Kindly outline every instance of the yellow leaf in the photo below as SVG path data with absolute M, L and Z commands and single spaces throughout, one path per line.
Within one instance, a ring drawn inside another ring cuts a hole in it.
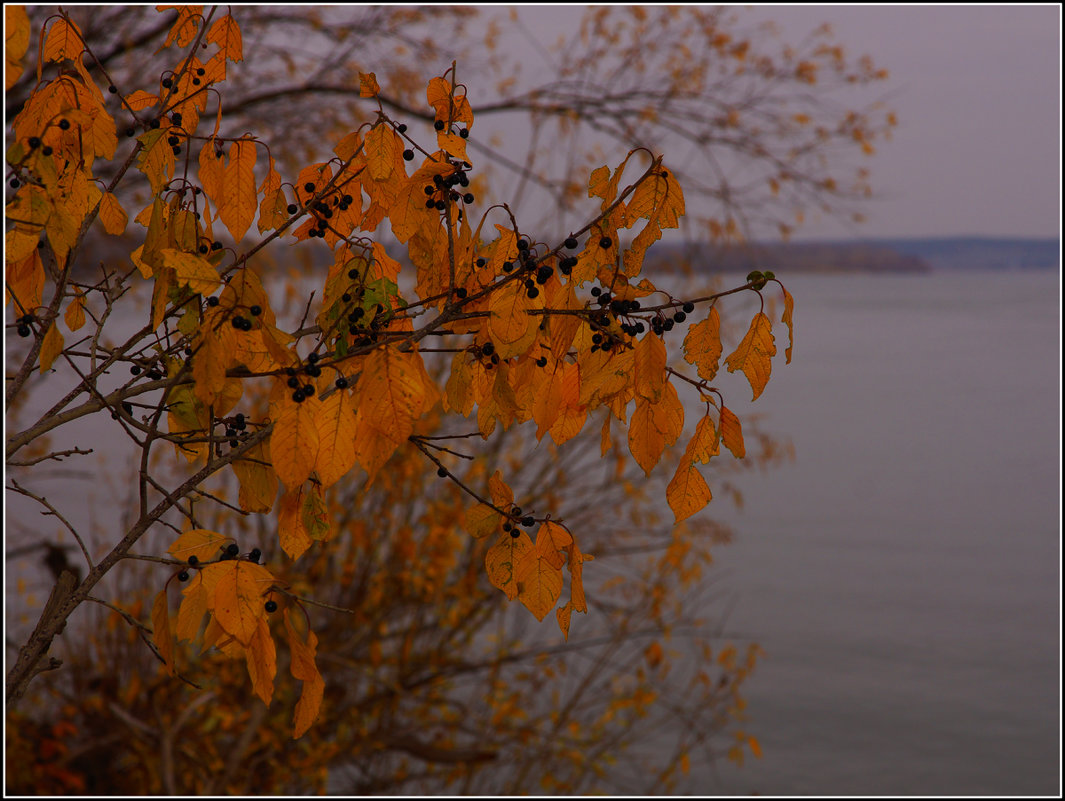
M 232 467 L 240 485 L 238 502 L 242 510 L 249 512 L 269 513 L 275 503 L 278 486 L 278 479 L 275 471 L 269 460 L 268 441 L 256 444 L 244 457 L 233 462 Z
M 698 375 L 705 380 L 712 380 L 718 369 L 718 363 L 722 350 L 720 339 L 720 320 L 716 308 L 712 306 L 706 319 L 690 327 L 683 343 L 685 361 L 696 366 Z
M 257 194 L 254 173 L 256 158 L 256 145 L 252 140 L 242 139 L 232 143 L 229 153 L 229 164 L 224 168 L 222 202 L 216 201 L 218 217 L 227 227 L 236 242 L 241 240 L 255 216 L 257 208 Z
M 300 403 L 288 402 L 284 404 L 270 439 L 270 459 L 280 480 L 290 490 L 302 484 L 310 475 L 316 464 L 319 446 L 319 435 L 318 420 L 322 403 L 315 395 Z
M 526 533 L 520 531 L 518 537 L 513 537 L 511 533 L 504 533 L 494 545 L 485 554 L 486 574 L 492 585 L 504 592 L 510 601 L 519 595 L 519 588 L 515 568 L 525 554 L 533 551 L 533 543 Z
M 790 293 L 784 288 L 784 295 L 785 299 L 784 306 L 784 310 L 781 320 L 787 325 L 789 336 L 789 343 L 785 352 L 786 360 L 786 364 L 790 364 L 793 344 L 793 322 L 792 317 L 794 306 L 794 300 Z
M 570 603 L 575 611 L 587 613 L 586 599 L 583 586 L 583 562 L 592 561 L 593 557 L 581 552 L 575 541 L 567 548 L 568 556 L 568 563 L 567 568 L 570 573 L 570 592 L 571 598 Z
M 64 316 L 65 321 L 69 330 L 73 332 L 81 328 L 85 323 L 85 311 L 84 313 L 85 299 L 84 294 L 79 290 L 69 305 Z
M 54 321 L 53 321 L 44 337 L 41 347 L 40 354 L 40 372 L 43 374 L 50 368 L 57 357 L 63 351 L 64 345 L 64 339 Z
M 502 516 L 490 506 L 482 503 L 477 503 L 465 511 L 463 526 L 470 535 L 476 538 L 481 538 L 497 530 L 502 521 Z
M 696 430 L 687 447 L 684 458 L 692 462 L 698 462 L 702 464 L 707 464 L 712 456 L 716 455 L 719 450 L 718 439 L 712 418 L 707 414 L 698 422 Z
M 124 233 L 128 223 L 128 216 L 121 206 L 114 194 L 107 192 L 102 196 L 99 212 L 99 218 L 106 232 L 112 235 L 120 235 Z
M 644 338 L 637 343 L 634 349 L 634 380 L 636 396 L 646 399 L 652 403 L 657 403 L 661 396 L 666 378 L 666 366 L 667 356 L 665 347 L 662 339 L 652 333 L 648 333 Z
M 213 601 L 209 598 L 208 604 L 222 628 L 246 647 L 255 633 L 259 622 L 265 614 L 264 596 L 275 579 L 265 567 L 244 560 L 225 562 L 213 594 Z
M 295 561 L 314 543 L 306 529 L 303 518 L 302 511 L 304 504 L 305 489 L 302 485 L 282 495 L 278 515 L 278 534 L 281 546 L 287 555 Z
M 501 472 L 497 470 L 493 474 L 489 480 L 489 490 L 494 506 L 508 510 L 513 503 L 514 497 L 513 492 L 509 486 L 503 481 Z
M 374 72 L 366 73 L 359 72 L 360 88 L 360 97 L 376 97 L 380 92 L 380 88 Z
M 165 588 L 156 596 L 152 610 L 153 640 L 166 665 L 167 671 L 170 676 L 175 676 L 173 636 L 170 630 L 169 613 L 166 590 Z
M 125 98 L 125 103 L 134 111 L 139 111 L 156 105 L 159 101 L 158 96 L 143 90 L 137 90 Z
M 721 438 L 725 445 L 733 454 L 737 458 L 743 458 L 745 454 L 745 449 L 740 421 L 737 416 L 723 405 L 720 412 L 720 426 Z
M 711 492 L 702 476 L 691 460 L 686 455 L 681 461 L 673 478 L 667 488 L 667 500 L 675 518 L 675 523 L 679 523 L 704 508 L 712 499 Z
M 660 459 L 665 447 L 675 442 L 683 427 L 684 414 L 675 389 L 670 383 L 666 382 L 661 400 L 657 403 L 653 404 L 643 398 L 638 398 L 636 408 L 629 425 L 628 439 L 630 451 L 647 476 Z
M 561 569 L 552 565 L 552 560 L 535 547 L 523 553 L 516 565 L 516 578 L 520 589 L 517 599 L 529 609 L 540 622 L 554 606 L 560 595 L 563 583 Z
M 223 193 L 225 169 L 222 158 L 216 156 L 216 145 L 213 136 L 201 148 L 198 160 L 199 165 L 198 177 L 203 190 L 213 202 L 216 208 L 222 204 L 225 199 Z
M 535 545 L 538 554 L 545 559 L 553 567 L 560 570 L 566 561 L 561 552 L 573 544 L 573 539 L 569 532 L 562 526 L 556 523 L 545 521 L 538 531 Z
M 357 417 L 356 446 L 358 459 L 371 478 L 413 431 L 414 422 L 422 415 L 426 398 L 422 373 L 415 361 L 421 359 L 417 353 L 400 351 L 397 347 L 388 346 L 377 349 L 367 357 L 357 389 L 360 400 Z
M 570 626 L 571 614 L 573 609 L 572 602 L 568 602 L 564 605 L 556 610 L 556 615 L 560 629 L 564 635 L 564 639 L 568 642 L 568 635 Z
M 73 60 L 79 58 L 84 49 L 82 37 L 77 25 L 59 16 L 53 23 L 48 31 L 42 56 L 46 61 L 60 62 L 66 59 Z
M 177 640 L 192 642 L 198 634 L 204 616 L 207 612 L 207 592 L 201 579 L 201 574 L 197 572 L 182 591 L 185 597 L 179 609 L 176 631 Z
M 319 716 L 324 691 L 324 682 L 315 662 L 317 638 L 313 631 L 309 630 L 306 644 L 293 627 L 287 607 L 283 617 L 291 653 L 290 669 L 294 678 L 303 682 L 301 698 L 296 707 L 294 725 L 294 739 L 301 737 Z
M 365 151 L 367 158 L 367 172 L 374 181 L 386 181 L 391 178 L 397 169 L 405 174 L 402 165 L 403 142 L 389 125 L 379 124 L 373 128 L 367 133 L 365 141 Z
M 246 661 L 254 692 L 269 706 L 274 688 L 274 678 L 276 674 L 276 651 L 274 642 L 271 636 L 268 623 L 264 618 L 260 618 L 257 623 L 256 629 L 250 640 L 245 654 Z
M 753 401 L 759 397 L 769 379 L 771 367 L 771 357 L 776 354 L 775 342 L 771 330 L 771 323 L 764 313 L 760 312 L 754 317 L 746 335 L 737 348 L 725 361 L 730 373 L 740 369 L 745 374 L 753 390 Z
M 189 557 L 194 556 L 201 562 L 209 560 L 217 556 L 220 548 L 230 539 L 219 533 L 204 529 L 193 529 L 182 534 L 167 550 L 174 558 L 183 561 L 188 561 Z
M 197 254 L 169 248 L 164 248 L 159 251 L 161 261 L 164 266 L 175 271 L 178 286 L 187 284 L 192 292 L 208 296 L 214 293 L 222 283 L 215 268 L 208 260 Z
M 455 134 L 442 131 L 437 133 L 438 147 L 449 155 L 463 161 L 470 162 L 466 149 L 467 139 Z
M 541 297 L 529 298 L 527 291 L 521 282 L 513 281 L 501 289 L 493 293 L 489 302 L 489 333 L 501 359 L 524 354 L 536 339 L 538 321 L 526 312 L 543 307 Z
M 463 122 L 470 126 L 473 122 L 473 117 L 471 108 L 465 95 L 455 97 L 450 83 L 442 77 L 433 77 L 427 86 L 427 101 L 435 110 L 435 119 L 444 121 Z
M 227 14 L 212 25 L 206 37 L 207 42 L 217 44 L 221 52 L 226 59 L 236 62 L 242 61 L 242 36 L 238 25 L 231 15 Z
M 22 60 L 28 48 L 30 33 L 30 22 L 24 7 L 16 5 L 5 5 L 5 91 L 11 89 L 18 81 L 23 71 Z
M 347 390 L 338 390 L 323 401 L 317 417 L 318 433 L 318 449 L 314 468 L 324 488 L 331 486 L 341 479 L 356 463 L 355 437 L 356 427 L 356 419 L 350 394 Z

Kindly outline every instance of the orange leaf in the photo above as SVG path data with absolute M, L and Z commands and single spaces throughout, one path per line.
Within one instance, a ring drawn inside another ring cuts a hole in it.
M 523 553 L 516 565 L 516 578 L 520 589 L 517 599 L 529 609 L 540 622 L 554 606 L 560 595 L 563 583 L 561 569 L 553 564 L 553 560 L 547 556 L 538 548 L 532 548 Z
M 690 458 L 686 455 L 681 461 L 673 478 L 667 488 L 667 500 L 675 518 L 675 523 L 679 523 L 704 508 L 712 499 L 712 494 L 704 479 Z
M 219 219 L 226 225 L 235 241 L 240 242 L 255 216 L 257 208 L 257 194 L 254 173 L 256 158 L 256 146 L 253 141 L 246 139 L 234 141 L 229 150 L 229 162 L 224 170 L 222 203 L 216 202 Z
M 269 706 L 274 688 L 274 680 L 276 673 L 276 649 L 266 618 L 260 618 L 257 623 L 256 629 L 249 642 L 245 653 L 246 661 L 254 692 Z
M 175 271 L 178 286 L 187 284 L 192 292 L 208 296 L 214 293 L 222 283 L 215 268 L 208 260 L 197 254 L 169 248 L 164 248 L 159 251 L 161 261 L 164 266 Z
M 733 454 L 737 458 L 743 458 L 745 454 L 745 449 L 740 421 L 736 415 L 722 405 L 720 413 L 720 426 L 721 438 L 725 445 Z
M 666 366 L 667 356 L 665 346 L 661 338 L 649 332 L 644 338 L 637 343 L 634 349 L 634 376 L 635 390 L 638 397 L 642 397 L 653 403 L 657 403 L 661 396 L 666 377 Z
M 200 573 L 196 573 L 182 591 L 185 597 L 179 608 L 176 632 L 176 637 L 180 640 L 190 642 L 195 639 L 199 631 L 203 618 L 207 611 L 207 592 L 202 582 Z
M 278 515 L 278 534 L 281 546 L 287 555 L 294 560 L 298 559 L 314 542 L 305 528 L 302 513 L 305 488 L 301 485 L 282 495 Z
M 194 556 L 200 561 L 206 561 L 218 555 L 220 547 L 230 539 L 219 533 L 204 529 L 194 529 L 184 533 L 176 539 L 167 550 L 174 558 L 183 561 L 188 561 L 189 557 Z
M 57 357 L 63 351 L 64 345 L 64 339 L 57 326 L 53 320 L 43 339 L 40 352 L 40 371 L 43 375 L 50 368 Z
M 265 614 L 264 596 L 274 580 L 272 574 L 264 567 L 245 560 L 234 560 L 223 564 L 225 568 L 218 581 L 213 594 L 213 605 L 208 601 L 209 607 L 213 608 L 215 617 L 222 628 L 238 640 L 242 645 L 247 646 L 255 633 L 259 622 Z
M 509 486 L 503 481 L 501 472 L 497 470 L 493 474 L 489 480 L 489 491 L 494 505 L 500 508 L 507 509 L 513 504 L 514 496 L 513 492 Z
M 716 308 L 712 306 L 706 319 L 690 327 L 683 343 L 685 361 L 696 366 L 698 375 L 705 380 L 712 380 L 718 369 L 718 363 L 722 350 L 720 339 L 720 320 Z
M 477 503 L 465 511 L 463 525 L 469 534 L 476 538 L 481 538 L 497 530 L 501 523 L 503 518 L 494 508 L 482 503 Z
M 771 323 L 764 313 L 760 312 L 754 317 L 746 335 L 737 348 L 725 361 L 730 373 L 742 369 L 752 388 L 754 401 L 761 394 L 769 379 L 771 367 L 771 357 L 776 354 L 774 338 L 771 332 Z
M 509 533 L 504 533 L 494 545 L 485 554 L 486 574 L 492 585 L 504 592 L 510 601 L 519 595 L 519 588 L 515 568 L 525 554 L 533 551 L 533 543 L 526 533 L 519 531 L 519 537 L 514 537 Z
M 297 739 L 306 732 L 319 715 L 324 691 L 324 682 L 315 662 L 317 638 L 313 631 L 309 630 L 306 644 L 293 627 L 287 608 L 284 614 L 284 623 L 290 647 L 291 655 L 290 669 L 294 678 L 303 682 L 303 690 L 295 712 L 294 739 Z
M 84 313 L 85 299 L 84 294 L 79 290 L 69 305 L 64 316 L 65 321 L 69 330 L 73 332 L 81 328 L 85 323 L 85 311 Z
M 374 181 L 386 181 L 392 177 L 398 166 L 399 171 L 405 173 L 402 167 L 402 160 L 403 142 L 389 125 L 379 124 L 370 130 L 366 136 L 364 149 L 367 157 L 367 172 Z
M 350 394 L 343 389 L 335 392 L 323 401 L 317 417 L 318 435 L 318 449 L 314 468 L 324 488 L 331 486 L 341 479 L 356 464 L 356 453 L 354 441 L 356 429 L 356 419 Z
M 421 371 L 416 363 L 420 358 L 419 354 L 401 352 L 397 347 L 388 346 L 377 349 L 367 357 L 357 388 L 361 400 L 357 416 L 356 447 L 359 461 L 371 478 L 397 448 L 413 431 L 414 422 L 422 415 L 426 398 L 426 392 Z
M 374 72 L 366 73 L 359 72 L 360 88 L 360 97 L 376 97 L 380 92 L 380 88 Z
M 529 298 L 527 291 L 521 282 L 513 281 L 501 289 L 493 293 L 489 302 L 489 332 L 501 359 L 524 354 L 534 342 L 537 332 L 537 323 L 527 311 L 544 307 L 541 298 Z
M 571 614 L 573 609 L 572 602 L 567 602 L 564 606 L 560 607 L 555 611 L 560 629 L 564 635 L 565 640 L 568 641 L 568 635 L 570 626 Z
M 212 25 L 206 37 L 207 42 L 217 44 L 221 52 L 226 59 L 236 62 L 242 61 L 242 36 L 238 25 L 231 15 L 227 14 Z
M 114 194 L 107 192 L 102 196 L 99 212 L 99 218 L 106 232 L 112 235 L 120 235 L 124 233 L 128 223 L 128 216 L 121 206 Z
M 537 533 L 536 544 L 537 553 L 544 557 L 552 567 L 560 570 L 566 561 L 560 552 L 573 544 L 573 538 L 563 526 L 546 520 L 541 526 Z
M 270 459 L 279 478 L 288 490 L 301 485 L 311 474 L 318 458 L 319 438 L 318 420 L 322 403 L 315 395 L 300 403 L 286 402 L 277 420 L 270 441 Z
M 22 60 L 28 48 L 30 33 L 30 22 L 24 7 L 12 5 L 5 5 L 5 90 L 11 89 L 19 80 L 23 71 Z
M 793 322 L 792 317 L 794 306 L 794 302 L 793 298 L 787 289 L 783 289 L 785 299 L 784 306 L 784 310 L 781 321 L 787 325 L 789 336 L 789 343 L 785 352 L 786 360 L 786 364 L 790 364 L 793 344 Z
M 78 59 L 84 49 L 82 37 L 77 25 L 61 17 L 56 19 L 48 31 L 42 56 L 46 61 L 60 62 L 65 59 L 74 60 Z
M 166 665 L 167 671 L 170 676 L 174 676 L 176 672 L 174 661 L 174 649 L 173 636 L 170 630 L 168 605 L 165 587 L 156 597 L 152 609 L 153 640 Z
M 233 462 L 232 467 L 240 485 L 238 502 L 242 510 L 249 512 L 269 513 L 275 503 L 278 486 L 278 479 L 275 471 L 269 460 L 268 442 L 261 441 L 243 457 Z

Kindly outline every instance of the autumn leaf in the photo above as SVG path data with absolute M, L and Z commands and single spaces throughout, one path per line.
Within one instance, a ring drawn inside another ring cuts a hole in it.
M 687 452 L 682 459 L 673 478 L 667 488 L 667 501 L 675 517 L 675 523 L 679 523 L 688 518 L 706 506 L 712 498 L 712 493 Z
M 259 622 L 265 614 L 264 597 L 274 578 L 265 567 L 243 560 L 233 560 L 208 566 L 212 571 L 220 574 L 208 606 L 223 629 L 237 639 L 242 645 L 247 646 L 255 633 Z
M 775 342 L 771 330 L 771 323 L 764 313 L 760 312 L 754 317 L 746 335 L 737 348 L 725 361 L 730 373 L 740 369 L 745 374 L 753 390 L 753 401 L 759 397 L 769 379 L 771 367 L 771 357 L 776 354 Z
M 290 669 L 294 678 L 303 682 L 303 687 L 300 700 L 296 706 L 294 722 L 294 739 L 301 737 L 310 727 L 319 715 L 324 691 L 324 682 L 315 662 L 316 657 L 317 637 L 310 629 L 305 643 L 293 626 L 289 614 L 289 610 L 285 608 L 284 623 L 290 647 L 291 656 Z
M 79 330 L 85 323 L 85 295 L 79 290 L 69 305 L 64 316 L 65 321 L 69 330 L 73 332 Z
M 544 307 L 539 297 L 529 299 L 527 291 L 522 283 L 513 281 L 491 295 L 489 306 L 489 333 L 501 359 L 523 354 L 529 349 L 536 337 L 537 331 L 536 323 L 528 311 Z
M 666 378 L 666 366 L 667 356 L 665 346 L 661 338 L 649 332 L 636 345 L 634 351 L 634 382 L 636 395 L 656 404 L 661 397 Z
M 98 215 L 105 231 L 109 234 L 117 236 L 121 235 L 125 232 L 128 222 L 128 216 L 113 193 L 108 192 L 103 195 Z
M 718 369 L 718 361 L 722 352 L 720 337 L 720 320 L 716 307 L 712 306 L 706 319 L 690 326 L 683 344 L 685 361 L 696 366 L 698 374 L 701 378 L 708 381 L 713 379 Z
M 785 351 L 786 360 L 786 364 L 790 364 L 793 344 L 793 322 L 792 318 L 794 306 L 794 300 L 790 293 L 785 289 L 783 289 L 785 301 L 784 304 L 784 311 L 781 320 L 787 325 L 789 336 L 789 344 Z
M 211 27 L 206 37 L 207 42 L 218 45 L 221 55 L 227 60 L 235 62 L 243 61 L 242 48 L 242 36 L 238 25 L 232 16 L 228 14 L 216 21 Z
M 166 551 L 176 559 L 187 562 L 190 557 L 195 557 L 200 561 L 206 561 L 217 555 L 221 546 L 230 539 L 219 533 L 205 529 L 192 529 L 179 536 Z
M 11 89 L 18 81 L 23 71 L 22 60 L 28 48 L 30 36 L 30 23 L 24 7 L 15 5 L 5 5 L 5 91 Z
M 356 463 L 356 451 L 354 442 L 356 433 L 356 417 L 349 392 L 341 390 L 334 393 L 324 400 L 316 416 L 318 432 L 318 448 L 313 468 L 321 481 L 323 487 L 331 486 L 341 479 Z
M 175 271 L 178 285 L 188 285 L 191 291 L 207 296 L 213 294 L 221 284 L 221 280 L 214 266 L 206 259 L 197 254 L 185 252 L 169 248 L 164 248 L 159 251 L 160 258 L 163 265 Z
M 533 543 L 525 532 L 518 532 L 518 537 L 513 537 L 510 532 L 502 534 L 495 544 L 486 553 L 485 558 L 486 574 L 492 585 L 504 592 L 510 601 L 519 595 L 519 587 L 516 568 L 525 554 L 533 551 Z
M 153 640 L 166 666 L 168 674 L 173 677 L 176 673 L 174 659 L 174 643 L 173 636 L 170 630 L 169 611 L 166 590 L 165 588 L 156 596 L 152 610 Z
M 64 339 L 54 320 L 49 326 L 48 330 L 43 339 L 40 351 L 40 373 L 44 373 L 49 370 L 57 357 L 64 350 Z
M 255 216 L 257 209 L 257 195 L 254 171 L 256 160 L 256 143 L 248 139 L 241 139 L 232 143 L 229 152 L 229 162 L 224 169 L 221 204 L 216 200 L 219 219 L 225 224 L 236 242 L 242 239 Z
M 246 661 L 254 692 L 269 706 L 272 697 L 277 666 L 275 645 L 266 618 L 258 618 L 256 629 L 249 642 L 245 653 Z
M 374 72 L 366 73 L 359 72 L 360 90 L 360 97 L 376 97 L 381 91 Z
M 531 611 L 540 622 L 554 606 L 560 595 L 563 582 L 560 567 L 555 567 L 552 558 L 539 548 L 534 547 L 522 553 L 515 567 L 515 576 L 519 589 L 517 599 Z
M 743 458 L 745 454 L 745 448 L 742 433 L 742 428 L 738 417 L 723 405 L 720 411 L 720 424 L 721 440 L 736 458 Z
M 291 489 L 300 485 L 310 476 L 317 462 L 319 446 L 319 419 L 322 403 L 315 395 L 298 403 L 285 403 L 277 420 L 270 441 L 270 459 L 279 478 L 287 489 Z
M 278 488 L 278 478 L 269 457 L 269 439 L 258 443 L 241 458 L 234 461 L 232 467 L 240 485 L 238 502 L 242 510 L 249 512 L 269 513 L 274 505 Z

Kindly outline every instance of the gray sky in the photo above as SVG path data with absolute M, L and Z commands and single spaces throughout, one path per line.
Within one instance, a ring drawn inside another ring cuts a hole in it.
M 964 235 L 1056 237 L 1060 235 L 1061 59 L 1061 12 L 1057 4 L 1036 6 L 757 6 L 746 9 L 751 19 L 772 19 L 779 24 L 782 41 L 798 41 L 823 22 L 831 23 L 839 41 L 854 57 L 866 53 L 891 74 L 883 89 L 900 122 L 892 141 L 879 144 L 877 155 L 868 161 L 879 199 L 866 207 L 868 221 L 858 228 L 811 216 L 795 238 Z M 554 42 L 560 24 L 578 8 L 523 6 L 522 15 L 531 33 L 546 45 Z

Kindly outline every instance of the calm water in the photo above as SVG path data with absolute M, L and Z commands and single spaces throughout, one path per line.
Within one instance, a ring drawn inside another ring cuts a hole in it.
M 771 430 L 791 437 L 797 451 L 794 464 L 741 480 L 748 505 L 743 513 L 717 509 L 738 531 L 737 542 L 715 554 L 737 602 L 726 628 L 760 642 L 768 653 L 748 686 L 749 728 L 761 739 L 765 755 L 737 770 L 730 762 L 707 774 L 703 791 L 775 794 L 1058 794 L 1060 758 L 1060 282 L 1057 273 L 939 274 L 922 276 L 799 277 L 786 281 L 796 300 L 796 343 L 792 366 L 774 365 L 774 376 L 759 402 L 736 410 L 768 411 Z

